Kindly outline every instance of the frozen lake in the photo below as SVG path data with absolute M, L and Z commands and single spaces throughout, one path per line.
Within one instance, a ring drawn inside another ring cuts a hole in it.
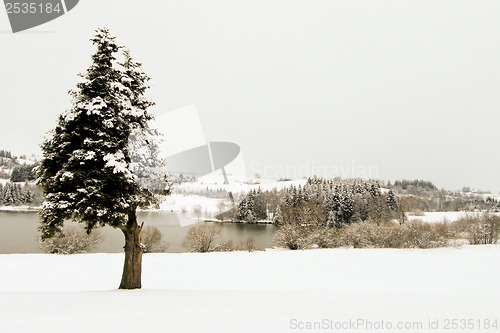
M 36 212 L 30 211 L 13 212 L 9 211 L 0 211 L 0 253 L 6 254 L 19 253 L 42 253 L 38 243 L 39 234 L 37 230 L 39 220 Z M 138 212 L 139 221 L 144 221 L 146 226 L 156 226 L 162 233 L 164 242 L 168 244 L 167 252 L 177 253 L 189 251 L 182 244 L 187 233 L 193 222 L 189 214 L 179 214 L 162 211 Z M 231 240 L 236 245 L 250 237 L 254 239 L 257 248 L 262 249 L 272 247 L 272 240 L 275 229 L 273 225 L 222 223 L 222 239 Z M 109 227 L 99 229 L 104 240 L 91 252 L 102 253 L 118 253 L 123 251 L 124 241 L 122 231 Z M 203 223 L 213 223 L 211 222 L 197 222 L 193 225 Z

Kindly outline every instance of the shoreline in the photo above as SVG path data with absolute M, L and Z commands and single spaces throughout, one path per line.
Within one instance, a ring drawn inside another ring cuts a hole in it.
M 0 206 L 0 211 L 11 212 L 36 212 L 40 211 L 42 207 L 40 206 Z
M 242 224 L 256 224 L 273 225 L 274 223 L 273 221 L 269 220 L 260 220 L 252 222 L 248 221 L 242 221 L 228 220 L 208 219 L 202 219 L 204 223 L 205 222 L 210 222 L 223 223 Z

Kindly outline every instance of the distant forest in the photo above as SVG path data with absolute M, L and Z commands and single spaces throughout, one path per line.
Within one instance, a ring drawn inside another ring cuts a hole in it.
M 34 170 L 37 164 L 18 163 L 18 158 L 11 151 L 2 149 L 0 152 L 0 178 L 8 181 L 0 184 L 0 205 L 10 206 L 23 205 L 38 205 L 42 203 L 44 199 L 42 191 L 34 182 L 36 178 Z M 27 157 L 23 155 L 19 157 L 21 160 L 27 160 Z
M 364 181 L 359 179 L 346 179 L 341 182 L 337 180 L 330 180 L 314 177 L 308 180 L 306 188 L 289 188 L 279 191 L 275 190 L 271 191 L 254 190 L 249 193 L 230 193 L 238 199 L 235 207 L 221 215 L 221 219 L 247 220 L 252 221 L 276 217 L 280 205 L 290 201 L 290 197 L 310 196 L 314 185 L 322 184 L 322 191 L 330 194 L 321 193 L 322 199 L 327 208 L 325 214 L 331 214 L 327 219 L 345 222 L 352 219 L 363 220 L 375 214 L 392 217 L 401 216 L 401 212 L 450 211 L 500 211 L 500 204 L 496 198 L 477 194 L 471 191 L 469 187 L 464 187 L 462 191 L 450 191 L 439 189 L 430 181 L 420 179 L 416 180 L 405 179 L 385 182 L 377 180 Z M 0 179 L 9 180 L 0 187 L 0 205 L 36 204 L 43 202 L 43 195 L 34 181 L 36 177 L 34 170 L 38 162 L 30 164 L 18 162 L 18 158 L 10 150 L 0 149 Z M 200 195 L 213 198 L 228 199 L 231 194 L 224 189 L 212 190 L 207 188 L 203 190 L 191 191 L 179 189 L 177 193 L 187 195 Z M 188 177 L 171 175 L 171 184 L 195 181 L 194 177 Z M 374 193 L 380 191 L 380 195 L 373 195 L 384 199 L 375 198 L 377 205 L 373 203 L 360 188 L 369 188 Z M 340 200 L 341 204 L 326 203 L 333 198 Z M 29 160 L 25 155 L 20 155 L 19 160 Z M 384 192 L 379 189 L 383 189 L 390 192 Z M 346 192 L 346 188 L 352 189 Z

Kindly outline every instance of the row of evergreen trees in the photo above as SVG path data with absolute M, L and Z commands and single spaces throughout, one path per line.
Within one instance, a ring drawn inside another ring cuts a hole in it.
M 32 204 L 37 201 L 37 197 L 33 189 L 29 184 L 25 184 L 22 186 L 18 183 L 9 182 L 4 185 L 0 184 L 0 205 L 11 206 L 26 204 Z
M 10 180 L 13 182 L 22 182 L 31 181 L 36 179 L 36 176 L 34 172 L 33 172 L 35 165 L 29 165 L 26 164 L 13 168 L 12 172 L 10 176 Z
M 13 157 L 11 156 L 13 156 L 11 152 L 6 150 L 0 150 L 0 157 L 11 158 Z
M 397 180 L 393 182 L 395 183 L 391 185 L 391 184 L 390 180 L 387 185 L 388 188 L 393 188 L 391 187 L 399 188 L 403 190 L 407 190 L 410 187 L 419 188 L 429 190 L 437 190 L 437 188 L 431 181 L 419 180 L 410 180 L 405 179 L 401 180 Z
M 326 226 L 340 226 L 359 221 L 371 220 L 379 223 L 386 220 L 396 218 L 404 220 L 404 213 L 398 199 L 393 191 L 382 192 L 378 181 L 355 179 L 344 180 L 340 179 L 329 180 L 315 177 L 309 179 L 304 186 L 292 186 L 280 191 L 275 190 L 271 191 L 252 190 L 244 196 L 237 207 L 236 220 L 252 222 L 258 220 L 272 218 L 278 224 L 294 223 L 301 224 L 318 224 Z
M 399 200 L 401 205 L 404 207 L 405 211 L 412 212 L 453 211 L 500 211 L 500 202 L 491 197 L 484 199 L 478 196 L 452 196 L 446 195 L 431 197 L 426 197 L 411 195 L 402 195 Z
M 256 190 L 252 190 L 246 195 L 244 197 L 239 204 L 236 216 L 236 220 L 252 222 L 259 220 L 267 219 L 267 205 L 264 199 L 263 192 L 260 189 Z
M 382 192 L 378 181 L 355 179 L 334 179 L 310 178 L 305 186 L 292 187 L 285 190 L 282 200 L 278 207 L 278 211 L 275 220 L 276 224 L 290 224 L 328 226 L 340 227 L 351 223 L 369 220 L 378 223 L 388 220 L 398 218 L 403 222 L 404 214 L 394 192 L 390 190 L 386 193 Z
M 245 195 L 243 197 L 238 205 L 235 218 L 239 221 L 254 222 L 258 220 L 267 220 L 271 219 L 276 215 L 277 209 L 283 195 L 283 191 L 279 191 L 275 189 L 268 191 L 263 191 L 260 189 L 252 190 Z
M 30 165 L 26 164 L 22 165 L 18 165 L 9 161 L 8 163 L 9 167 L 0 169 L 0 179 L 8 179 L 12 182 L 24 182 L 36 180 L 36 176 L 34 172 L 35 165 Z M 2 157 L 0 157 L 0 165 L 6 165 L 1 163 L 4 162 Z M 11 167 L 13 172 L 8 172 Z M 18 166 L 15 166 L 12 168 L 13 164 Z

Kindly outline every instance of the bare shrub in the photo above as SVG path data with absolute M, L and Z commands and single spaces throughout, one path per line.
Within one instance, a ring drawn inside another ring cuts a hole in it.
M 381 247 L 381 244 L 385 243 L 383 236 L 385 228 L 384 226 L 378 226 L 377 224 L 369 222 L 363 222 L 359 223 L 355 223 L 351 225 L 340 228 L 337 236 L 337 240 L 336 244 L 339 246 L 351 246 L 355 248 L 362 248 Z
M 423 249 L 448 246 L 453 244 L 453 240 L 462 237 L 467 239 L 470 244 L 493 244 L 497 242 L 500 232 L 500 216 L 485 214 L 476 216 L 469 216 L 454 223 L 443 222 L 439 223 L 427 223 L 417 220 L 400 225 L 388 222 L 379 224 L 367 221 L 354 223 L 337 228 L 314 225 L 303 225 L 297 223 L 289 224 L 283 224 L 275 235 L 275 243 L 280 246 L 292 249 L 303 249 L 313 247 L 328 248 L 343 247 L 366 248 L 418 248 Z
M 220 213 L 215 216 L 215 218 L 221 221 L 233 221 L 236 219 L 237 209 L 236 207 L 232 207 L 227 211 Z
M 404 235 L 409 246 L 406 247 L 422 248 L 426 248 L 441 247 L 446 245 L 446 239 L 440 236 L 438 232 L 436 232 L 435 227 L 431 224 L 425 223 L 417 220 L 402 226 L 404 230 Z
M 455 222 L 455 224 L 457 231 L 461 236 L 466 238 L 471 245 L 484 244 L 495 244 L 498 239 L 500 231 L 500 216 L 488 214 L 481 215 L 469 215 Z
M 401 225 L 392 223 L 383 223 L 379 225 L 373 222 L 364 222 L 356 223 L 327 232 L 323 231 L 315 234 L 314 242 L 320 247 L 343 247 L 366 248 L 424 248 L 441 247 L 447 244 L 447 237 L 442 234 L 447 234 L 447 226 L 426 224 L 419 221 Z
M 227 205 L 226 201 L 221 199 L 221 200 L 218 201 L 217 206 L 219 213 L 223 213 L 226 209 Z
M 283 204 L 278 206 L 277 211 L 275 218 L 275 223 L 278 225 L 283 225 L 287 224 L 292 225 L 297 225 L 301 226 L 306 225 L 316 225 L 318 226 L 327 224 L 325 221 L 326 211 L 323 204 L 316 202 L 310 201 L 306 201 L 296 205 L 291 206 Z
M 252 237 L 250 237 L 245 240 L 241 242 L 238 248 L 238 250 L 252 252 L 256 250 L 256 246 L 255 241 Z
M 216 224 L 204 224 L 196 226 L 190 228 L 184 241 L 184 246 L 190 249 L 191 252 L 211 252 L 224 250 L 225 251 L 229 250 L 233 246 L 229 242 L 225 242 L 225 243 L 220 240 L 220 236 L 222 231 L 222 227 Z
M 202 209 L 201 205 L 197 204 L 195 204 L 194 206 L 193 204 L 192 210 L 193 214 L 199 219 L 200 219 L 202 213 Z
M 451 223 L 449 223 L 446 219 L 442 222 L 433 224 L 433 227 L 436 233 L 441 237 L 445 239 L 453 239 L 457 237 L 457 234 L 455 229 Z
M 143 253 L 157 253 L 166 251 L 167 245 L 162 242 L 163 236 L 161 232 L 157 227 L 151 226 L 145 226 L 141 233 L 141 242 L 143 246 Z
M 304 226 L 299 225 L 294 223 L 289 225 L 288 223 L 280 226 L 274 237 L 274 242 L 277 246 L 288 248 L 292 250 L 305 249 L 311 247 L 311 242 L 309 229 Z
M 227 241 L 223 240 L 216 246 L 213 252 L 230 252 L 238 250 L 238 249 L 233 243 L 231 240 Z
M 383 248 L 413 248 L 412 243 L 408 240 L 406 224 L 402 225 L 383 225 L 384 230 L 382 232 L 384 236 L 381 242 Z
M 319 248 L 331 248 L 344 246 L 339 243 L 339 233 L 337 228 L 325 227 L 319 227 L 312 231 L 308 238 L 308 241 L 315 246 Z
M 414 209 L 413 211 L 408 213 L 408 215 L 413 216 L 425 216 L 425 213 L 420 209 Z
M 44 252 L 54 254 L 67 254 L 86 253 L 102 241 L 100 230 L 95 230 L 88 234 L 82 227 L 72 226 L 68 226 L 63 229 L 62 233 L 56 236 L 40 241 L 40 246 Z

